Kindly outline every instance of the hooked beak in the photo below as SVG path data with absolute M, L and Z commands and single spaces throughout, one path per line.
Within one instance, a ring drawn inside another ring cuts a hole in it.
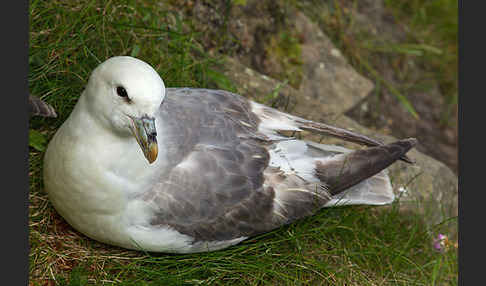
M 155 124 L 155 118 L 146 116 L 142 116 L 141 118 L 133 117 L 129 116 L 132 121 L 131 130 L 135 138 L 143 152 L 144 155 L 150 164 L 156 160 L 158 153 L 158 146 L 156 138 L 157 134 Z

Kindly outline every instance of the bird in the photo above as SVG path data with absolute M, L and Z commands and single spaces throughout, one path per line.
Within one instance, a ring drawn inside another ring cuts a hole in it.
M 28 96 L 29 102 L 29 117 L 35 116 L 56 118 L 57 116 L 56 112 L 52 106 L 43 101 L 39 98 L 33 95 L 29 94 Z
M 50 140 L 44 158 L 43 172 L 44 184 L 49 200 L 55 209 L 73 228 L 92 239 L 107 244 L 133 250 L 168 253 L 194 253 L 220 250 L 314 214 L 324 207 L 358 204 L 382 205 L 391 203 L 395 199 L 386 168 L 398 160 L 410 161 L 405 154 L 418 143 L 415 138 L 402 139 L 388 144 L 348 130 L 309 120 L 280 111 L 225 90 L 182 87 L 166 87 L 163 80 L 150 64 L 131 56 L 115 56 L 105 60 L 93 70 L 71 113 Z M 325 134 L 367 146 L 356 150 L 297 139 L 282 131 L 307 131 Z

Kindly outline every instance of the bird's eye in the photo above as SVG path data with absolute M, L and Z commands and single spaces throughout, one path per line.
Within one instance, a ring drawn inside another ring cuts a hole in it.
M 118 95 L 119 96 L 123 98 L 128 102 L 130 102 L 131 101 L 129 97 L 128 96 L 127 92 L 125 88 L 121 86 L 118 86 L 116 89 L 116 91 Z
M 127 91 L 126 91 L 124 87 L 120 86 L 119 85 L 116 89 L 117 93 L 120 97 L 128 97 Z

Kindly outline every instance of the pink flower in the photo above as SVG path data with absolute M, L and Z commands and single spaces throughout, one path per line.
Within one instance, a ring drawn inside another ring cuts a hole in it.
M 434 249 L 440 252 L 446 251 L 445 250 L 448 245 L 448 240 L 447 236 L 440 233 L 439 233 L 437 237 L 434 241 L 433 245 Z

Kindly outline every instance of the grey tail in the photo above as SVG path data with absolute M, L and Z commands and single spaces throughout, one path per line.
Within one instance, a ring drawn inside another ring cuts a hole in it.
M 53 117 L 57 117 L 57 115 L 53 107 L 43 101 L 35 96 L 29 95 L 29 111 L 31 118 L 32 116 Z
M 377 146 L 364 149 L 358 150 L 345 154 L 338 155 L 331 159 L 326 161 L 317 161 L 315 171 L 318 178 L 325 184 L 332 195 L 338 194 L 343 191 L 376 174 L 404 156 L 410 149 L 416 145 L 417 141 L 414 137 L 408 139 L 400 140 L 390 144 Z

